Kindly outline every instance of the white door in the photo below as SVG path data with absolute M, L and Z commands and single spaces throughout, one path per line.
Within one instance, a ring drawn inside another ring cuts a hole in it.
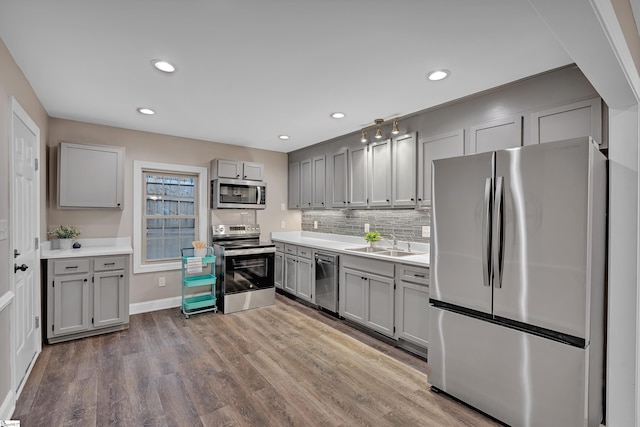
M 15 295 L 14 308 L 14 332 L 15 368 L 13 374 L 15 390 L 19 389 L 31 364 L 41 349 L 40 330 L 37 319 L 40 315 L 39 258 L 37 240 L 39 233 L 39 177 L 38 166 L 40 131 L 16 100 L 12 98 L 11 141 L 11 163 L 12 171 L 11 202 L 11 244 L 13 249 L 14 261 L 13 287 Z

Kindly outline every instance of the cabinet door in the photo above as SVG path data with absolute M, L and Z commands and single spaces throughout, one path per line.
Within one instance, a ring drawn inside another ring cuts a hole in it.
M 351 207 L 362 207 L 367 206 L 367 179 L 368 175 L 367 170 L 368 164 L 367 147 L 363 146 L 356 149 L 350 149 L 348 153 L 348 158 L 349 164 L 348 197 L 347 204 Z
M 293 255 L 285 255 L 285 269 L 284 286 L 284 290 L 295 295 L 297 294 L 297 257 Z
M 603 142 L 602 123 L 602 109 L 600 97 L 532 113 L 531 118 L 531 142 L 535 144 L 587 136 L 594 138 L 601 148 L 606 148 L 605 140 Z
M 394 333 L 394 279 L 381 276 L 372 275 L 368 275 L 365 298 L 366 304 L 366 319 L 365 323 L 368 327 L 385 335 L 393 337 Z
M 90 319 L 89 274 L 82 274 L 80 275 L 59 276 L 54 277 L 53 292 L 54 303 L 53 308 L 54 313 L 53 320 L 53 336 L 80 332 L 88 330 L 91 326 Z
M 354 321 L 361 324 L 365 324 L 365 289 L 367 281 L 363 273 L 356 270 L 352 270 L 348 268 L 343 268 L 341 276 L 341 280 L 339 289 L 340 293 L 340 298 L 339 302 L 340 308 L 340 315 L 347 319 Z
M 243 172 L 242 169 L 242 162 L 234 160 L 227 160 L 217 159 L 217 174 L 219 178 L 223 178 L 240 179 Z
M 93 312 L 93 326 L 96 328 L 106 327 L 127 322 L 128 312 L 126 305 L 126 291 L 124 270 L 104 272 L 94 274 Z
M 333 173 L 331 178 L 332 188 L 332 207 L 342 208 L 347 206 L 348 176 L 348 150 L 343 150 L 333 154 L 332 159 Z
M 513 116 L 511 117 L 494 121 L 471 127 L 471 153 L 481 153 L 522 146 L 522 116 Z
M 300 162 L 289 163 L 288 182 L 288 205 L 289 209 L 300 209 Z
M 460 156 L 464 154 L 464 130 L 460 129 L 453 132 L 419 139 L 418 147 L 418 205 L 423 206 L 431 206 L 431 171 L 432 161 L 439 159 Z
M 391 180 L 392 176 L 391 171 L 391 140 L 382 141 L 370 144 L 369 149 L 369 163 L 370 167 L 369 174 L 369 195 L 368 206 L 391 206 Z
M 60 208 L 77 208 L 81 207 L 98 208 L 124 208 L 124 148 L 112 146 L 91 145 L 62 142 L 59 147 L 58 172 L 58 199 Z
M 416 202 L 416 133 L 412 133 L 393 139 L 393 180 L 393 206 L 414 206 Z
M 300 162 L 300 208 L 310 208 L 312 204 L 312 179 L 313 175 L 312 164 L 313 164 L 311 159 Z
M 297 263 L 297 277 L 298 281 L 297 296 L 310 302 L 314 301 L 313 295 L 314 295 L 313 261 L 309 259 L 302 258 L 298 258 Z
M 264 173 L 264 165 L 260 163 L 244 162 L 243 165 L 243 179 L 248 180 L 262 181 Z
M 326 172 L 325 165 L 325 157 L 323 154 L 322 156 L 314 157 L 312 167 L 312 207 L 321 208 L 325 207 L 326 194 L 325 189 Z
M 274 281 L 275 287 L 283 289 L 284 284 L 284 273 L 285 269 L 284 262 L 284 254 L 281 252 L 275 252 L 275 276 Z
M 396 317 L 397 337 L 426 348 L 428 344 L 429 318 L 429 298 L 428 287 L 404 281 L 400 281 L 397 289 L 396 300 Z

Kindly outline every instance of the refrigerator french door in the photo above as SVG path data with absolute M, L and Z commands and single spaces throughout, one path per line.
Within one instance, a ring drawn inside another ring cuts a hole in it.
M 534 426 L 538 425 L 599 426 L 602 412 L 606 204 L 606 160 L 590 138 L 570 140 L 433 161 L 429 364 L 432 371 L 428 380 L 435 391 L 443 391 L 510 425 Z

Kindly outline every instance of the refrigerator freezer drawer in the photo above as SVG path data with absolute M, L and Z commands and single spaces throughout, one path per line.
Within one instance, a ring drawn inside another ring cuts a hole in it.
M 491 323 L 430 306 L 429 364 L 432 372 L 428 379 L 431 385 L 506 423 L 515 426 L 599 426 L 601 419 L 601 388 L 592 383 L 590 391 L 588 374 L 589 346 L 585 349 L 570 346 Z

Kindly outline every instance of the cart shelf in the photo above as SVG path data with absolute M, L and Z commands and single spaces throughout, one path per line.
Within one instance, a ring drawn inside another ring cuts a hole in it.
M 185 248 L 181 250 L 182 254 L 182 301 L 181 310 L 187 319 L 190 315 L 212 311 L 217 313 L 216 296 L 216 287 L 215 264 L 216 258 L 213 254 L 213 247 L 206 247 L 206 255 L 202 257 L 202 271 L 191 275 L 188 271 L 187 266 L 188 260 L 193 256 L 185 256 L 185 253 L 189 255 L 193 254 L 193 248 Z M 207 287 L 204 294 L 200 294 L 191 296 L 185 295 L 185 290 L 189 288 L 195 288 L 198 287 Z

